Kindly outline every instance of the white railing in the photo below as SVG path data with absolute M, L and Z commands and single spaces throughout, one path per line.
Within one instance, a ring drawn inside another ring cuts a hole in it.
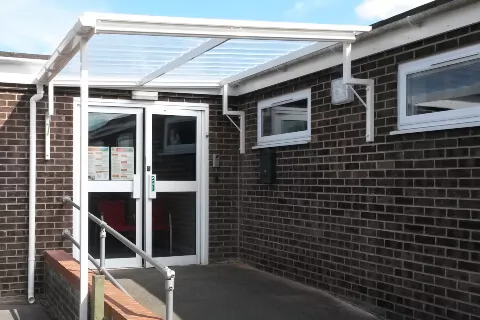
M 156 269 L 161 272 L 165 279 L 166 307 L 166 320 L 173 320 L 173 296 L 175 272 L 169 268 L 161 264 L 152 257 L 139 248 L 118 232 L 103 221 L 92 214 L 88 212 L 89 218 L 101 228 L 100 237 L 100 264 L 89 254 L 89 259 L 98 270 L 102 274 L 118 288 L 125 293 L 129 295 L 126 291 L 111 275 L 105 268 L 105 244 L 106 232 L 110 233 L 114 237 L 149 263 Z M 64 230 L 63 236 L 71 240 L 74 245 L 81 250 L 80 245 L 73 237 L 68 230 Z M 72 201 L 70 197 L 62 197 L 62 203 L 69 204 L 80 211 L 80 206 Z

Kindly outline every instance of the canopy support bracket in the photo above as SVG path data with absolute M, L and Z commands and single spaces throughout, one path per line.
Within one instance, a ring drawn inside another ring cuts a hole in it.
M 54 85 L 52 81 L 48 84 L 48 108 L 46 113 L 45 114 L 45 160 L 50 160 L 51 158 L 51 128 L 52 116 L 54 113 Z
M 366 109 L 366 142 L 374 142 L 375 132 L 374 122 L 375 118 L 374 113 L 374 87 L 375 83 L 373 79 L 361 79 L 353 78 L 351 72 L 351 63 L 352 59 L 351 55 L 352 47 L 352 43 L 344 42 L 343 45 L 343 80 L 344 84 L 348 86 L 359 99 Z M 363 100 L 353 87 L 353 85 L 359 85 L 366 86 L 366 101 Z
M 228 110 L 228 84 L 227 84 L 223 86 L 223 114 L 227 116 L 228 118 L 239 131 L 240 133 L 240 145 L 239 149 L 241 155 L 245 153 L 245 112 L 243 111 L 236 111 Z M 230 116 L 238 116 L 240 120 L 240 124 L 239 126 L 234 122 Z

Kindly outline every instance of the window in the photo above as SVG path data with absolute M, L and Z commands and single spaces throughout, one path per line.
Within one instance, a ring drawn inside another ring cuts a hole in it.
M 480 125 L 480 46 L 476 45 L 404 64 L 399 66 L 399 85 L 398 96 L 399 109 L 398 126 L 400 131 L 423 131 L 461 127 L 476 126 Z
M 310 119 L 311 111 L 311 90 L 309 89 L 258 102 L 258 116 L 257 131 L 258 143 L 257 148 L 289 145 L 307 143 L 310 141 L 311 129 L 311 123 Z

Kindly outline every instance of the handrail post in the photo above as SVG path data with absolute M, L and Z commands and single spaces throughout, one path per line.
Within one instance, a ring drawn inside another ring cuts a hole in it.
M 152 257 L 147 254 L 110 226 L 103 221 L 96 216 L 88 212 L 87 211 L 88 218 L 101 227 L 105 233 L 108 232 L 127 247 L 139 255 L 156 269 L 161 272 L 165 279 L 166 303 L 166 320 L 173 320 L 173 296 L 175 272 L 166 266 L 162 265 Z M 92 256 L 91 260 L 97 267 L 100 271 L 110 278 L 109 280 L 113 279 L 106 270 L 98 265 L 96 260 Z M 71 204 L 74 207 L 80 210 L 80 206 L 72 201 L 70 197 L 62 197 L 62 202 Z M 105 257 L 105 247 L 103 244 L 103 260 Z M 121 286 L 114 283 L 117 287 L 121 288 Z M 73 237 L 69 236 L 73 242 L 74 241 Z M 75 244 L 79 247 L 80 247 L 80 244 Z
M 165 283 L 166 303 L 166 320 L 173 320 L 173 301 L 174 281 L 174 276 L 173 276 L 168 279 L 165 279 Z
M 100 266 L 101 268 L 105 268 L 105 247 L 106 235 L 106 231 L 104 227 L 102 225 L 100 232 Z M 101 216 L 101 220 L 104 221 L 104 216 L 102 212 Z

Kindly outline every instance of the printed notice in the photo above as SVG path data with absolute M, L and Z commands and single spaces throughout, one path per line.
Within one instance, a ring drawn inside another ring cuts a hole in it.
M 111 147 L 111 166 L 112 170 L 111 179 L 114 180 L 133 180 L 134 170 L 134 147 Z
M 109 180 L 109 147 L 91 147 L 91 145 L 88 149 L 89 160 L 88 161 L 88 179 L 97 181 L 104 180 Z

